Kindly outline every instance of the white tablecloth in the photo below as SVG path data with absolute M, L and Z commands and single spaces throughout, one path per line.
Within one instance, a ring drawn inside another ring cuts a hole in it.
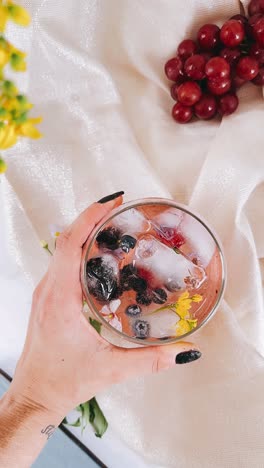
M 33 286 L 47 267 L 48 259 L 39 246 L 39 238 L 49 239 L 48 225 L 52 223 L 67 224 L 90 202 L 116 190 L 125 189 L 127 200 L 144 196 L 170 196 L 198 210 L 218 232 L 223 242 L 228 266 L 228 283 L 224 302 L 218 313 L 208 326 L 197 333 L 196 338 L 203 350 L 203 359 L 193 366 L 186 366 L 161 374 L 114 387 L 101 396 L 100 401 L 108 415 L 113 429 L 126 444 L 146 458 L 148 463 L 156 463 L 163 467 L 192 468 L 259 468 L 263 467 L 264 413 L 263 397 L 264 379 L 264 315 L 262 282 L 264 250 L 264 220 L 263 98 L 261 90 L 249 85 L 239 91 L 240 107 L 237 113 L 225 119 L 179 126 L 170 117 L 171 101 L 167 82 L 163 73 L 163 63 L 173 54 L 179 41 L 206 22 L 213 21 L 220 23 L 239 10 L 238 0 L 133 0 L 30 0 L 23 2 L 32 11 L 33 23 L 29 31 L 10 29 L 19 46 L 29 51 L 29 72 L 20 81 L 36 105 L 36 112 L 44 116 L 44 139 L 36 142 L 24 141 L 8 152 L 9 171 L 2 181 L 6 227 L 10 253 Z M 6 301 L 16 305 L 16 320 L 7 320 L 1 328 L 1 347 L 5 349 L 4 359 L 14 363 L 25 331 L 27 314 L 20 302 L 26 279 L 20 280 Z

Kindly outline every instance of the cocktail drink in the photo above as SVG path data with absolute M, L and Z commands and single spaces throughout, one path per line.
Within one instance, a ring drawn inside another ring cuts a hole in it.
M 118 334 L 127 340 L 146 345 L 173 342 L 193 332 L 208 320 L 216 309 L 222 296 L 224 287 L 224 261 L 219 242 L 214 234 L 200 218 L 190 212 L 188 208 L 177 204 L 173 201 L 162 199 L 144 199 L 123 205 L 116 210 L 94 230 L 85 247 L 82 271 L 82 279 L 84 294 L 92 315 L 113 333 Z

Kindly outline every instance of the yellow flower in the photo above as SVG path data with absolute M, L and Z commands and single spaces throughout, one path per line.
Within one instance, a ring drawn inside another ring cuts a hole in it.
M 26 69 L 26 64 L 25 60 L 26 54 L 16 49 L 17 50 L 13 51 L 10 57 L 10 64 L 13 69 L 18 72 L 24 72 Z
M 182 294 L 181 295 L 178 300 L 175 304 L 175 308 L 176 312 L 180 317 L 181 319 L 185 319 L 191 307 L 192 301 L 190 297 L 189 296 L 189 292 L 187 291 Z
M 179 336 L 183 335 L 187 333 L 192 330 L 191 329 L 189 323 L 185 320 L 182 319 L 178 321 L 176 325 L 176 332 L 177 336 Z
M 17 143 L 17 136 L 15 132 L 15 127 L 12 123 L 8 125 L 3 125 L 0 129 L 0 149 L 4 150 L 11 147 Z
M 6 7 L 2 5 L 0 7 L 0 32 L 4 32 L 5 28 L 6 28 L 6 24 L 8 20 L 8 12 Z
M 0 49 L 0 66 L 1 68 L 5 66 L 9 61 L 10 56 L 8 52 L 2 49 Z
M 30 16 L 26 9 L 25 9 L 19 5 L 14 4 L 10 1 L 11 2 L 8 2 L 7 10 L 9 18 L 16 23 L 22 26 L 27 26 L 30 24 L 30 20 L 31 20 Z
M 7 167 L 6 163 L 5 162 L 1 157 L 0 159 L 0 174 L 2 174 L 6 171 Z
M 37 139 L 42 137 L 42 135 L 39 131 L 35 126 L 35 125 L 40 123 L 42 120 L 42 118 L 30 118 L 24 123 L 20 125 L 16 128 L 16 133 L 21 136 L 28 137 L 33 139 Z
M 203 297 L 201 295 L 197 294 L 191 297 L 191 299 L 192 301 L 198 303 L 202 301 Z
M 8 98 L 12 98 L 15 97 L 18 93 L 18 91 L 16 87 L 12 81 L 6 80 L 5 80 L 2 85 L 2 91 L 4 96 Z

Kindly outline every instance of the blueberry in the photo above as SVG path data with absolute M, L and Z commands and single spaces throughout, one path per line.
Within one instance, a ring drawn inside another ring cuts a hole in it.
M 140 314 L 141 314 L 142 311 L 139 305 L 135 304 L 133 305 L 128 306 L 126 310 L 125 311 L 126 315 L 131 316 L 129 317 L 134 317 Z
M 91 258 L 87 263 L 86 268 L 87 282 L 88 288 L 90 293 L 96 297 L 100 301 L 109 301 L 114 294 L 117 288 L 117 281 L 115 276 L 113 267 L 106 262 L 102 257 Z
M 99 246 L 107 248 L 111 250 L 115 250 L 120 247 L 119 246 L 119 245 L 121 234 L 120 230 L 116 228 L 112 227 L 108 227 L 102 231 L 98 234 L 96 240 Z
M 123 235 L 120 240 L 120 244 L 119 245 L 122 250 L 126 253 L 127 253 L 131 250 L 129 249 L 134 249 L 135 246 L 137 241 L 135 238 L 129 235 Z
M 146 320 L 139 320 L 139 319 L 134 322 L 133 327 L 135 334 L 136 337 L 142 339 L 149 337 L 150 329 L 150 325 Z
M 165 290 L 160 288 L 158 288 L 153 291 L 153 302 L 157 304 L 164 304 L 167 300 L 167 294 Z
M 142 292 L 144 293 L 138 293 L 136 297 L 136 302 L 139 304 L 147 306 L 151 304 L 152 300 L 152 294 L 150 292 L 146 291 Z

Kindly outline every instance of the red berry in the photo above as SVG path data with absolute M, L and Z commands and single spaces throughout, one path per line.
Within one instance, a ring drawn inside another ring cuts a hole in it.
M 264 67 L 263 67 L 259 69 L 259 73 L 258 74 L 252 81 L 252 83 L 256 85 L 257 86 L 264 86 Z
M 210 51 L 214 49 L 215 47 L 219 45 L 219 36 L 220 30 L 218 26 L 214 24 L 204 24 L 206 25 L 202 26 L 198 32 L 198 41 L 200 46 L 202 50 Z
M 213 56 L 213 54 L 209 52 L 201 52 L 200 54 L 203 58 L 204 56 L 205 61 L 208 62 Z
M 251 0 L 249 5 L 248 10 L 249 16 L 252 16 L 258 13 L 264 13 L 264 0 Z
M 240 78 L 236 75 L 236 77 L 235 75 L 232 81 L 232 83 L 234 90 L 236 90 L 243 86 L 247 81 Z
M 236 68 L 236 72 L 237 74 L 241 79 L 249 81 L 256 77 L 259 71 L 259 66 L 257 60 L 251 57 L 247 56 L 241 58 L 238 63 Z
M 204 78 L 205 76 L 205 66 L 206 62 L 203 56 L 197 54 L 188 58 L 186 62 L 185 63 L 184 70 L 186 75 L 190 78 L 194 80 L 200 80 Z
M 222 116 L 226 116 L 231 114 L 235 112 L 238 106 L 239 102 L 238 98 L 235 94 L 229 93 L 219 98 L 218 106 L 218 110 L 219 112 Z
M 178 248 L 182 246 L 186 241 L 182 234 L 174 228 L 163 226 L 162 226 L 160 231 L 158 232 L 158 236 L 162 242 L 163 243 L 170 247 L 174 247 Z
M 178 47 L 178 54 L 180 58 L 184 61 L 191 56 L 197 53 L 198 51 L 198 47 L 196 43 L 193 40 L 187 39 L 181 42 Z
M 236 64 L 238 60 L 241 55 L 241 52 L 239 48 L 233 48 L 235 49 L 229 48 L 225 48 L 220 52 L 220 56 L 224 58 L 230 65 Z
M 185 106 L 182 103 L 178 102 L 173 106 L 172 113 L 172 117 L 179 123 L 183 123 L 181 124 L 187 123 L 190 121 L 193 115 L 193 111 L 191 107 Z
M 230 74 L 230 66 L 224 58 L 218 57 L 212 57 L 207 63 L 205 69 L 206 76 L 210 79 L 215 79 L 228 77 Z
M 245 32 L 243 24 L 239 21 L 233 20 L 228 20 L 222 27 L 220 33 L 220 38 L 222 42 L 225 46 L 233 48 L 234 47 L 238 46 L 243 40 L 245 36 Z
M 175 100 L 177 100 L 178 99 L 177 92 L 180 85 L 186 82 L 186 78 L 183 75 L 179 75 L 179 76 L 176 81 L 171 87 L 171 97 Z
M 254 36 L 261 47 L 264 47 L 264 17 L 261 17 L 253 26 L 253 30 Z
M 195 104 L 201 97 L 202 94 L 200 86 L 195 82 L 194 82 L 189 81 L 179 86 L 177 93 L 179 102 L 187 106 L 191 106 Z
M 244 24 L 248 23 L 248 21 L 247 17 L 243 15 L 238 14 L 233 16 L 229 19 L 232 20 L 240 21 L 243 25 Z
M 213 94 L 218 96 L 226 93 L 230 90 L 231 86 L 231 82 L 230 78 L 225 78 L 221 79 L 209 80 L 207 86 L 208 86 L 208 90 Z
M 256 43 L 252 45 L 250 51 L 250 56 L 254 58 L 258 61 L 259 65 L 264 65 L 264 48 L 260 48 L 260 46 Z
M 262 18 L 262 14 L 261 13 L 257 13 L 259 14 L 256 14 L 251 17 L 250 17 L 249 21 L 249 25 L 253 27 L 260 18 Z
M 182 61 L 177 57 L 170 59 L 165 65 L 165 73 L 168 79 L 172 81 L 176 81 L 180 74 L 182 69 Z
M 194 108 L 195 114 L 199 119 L 209 120 L 215 116 L 217 108 L 216 100 L 214 96 L 208 94 L 204 94 L 198 103 L 196 103 Z

